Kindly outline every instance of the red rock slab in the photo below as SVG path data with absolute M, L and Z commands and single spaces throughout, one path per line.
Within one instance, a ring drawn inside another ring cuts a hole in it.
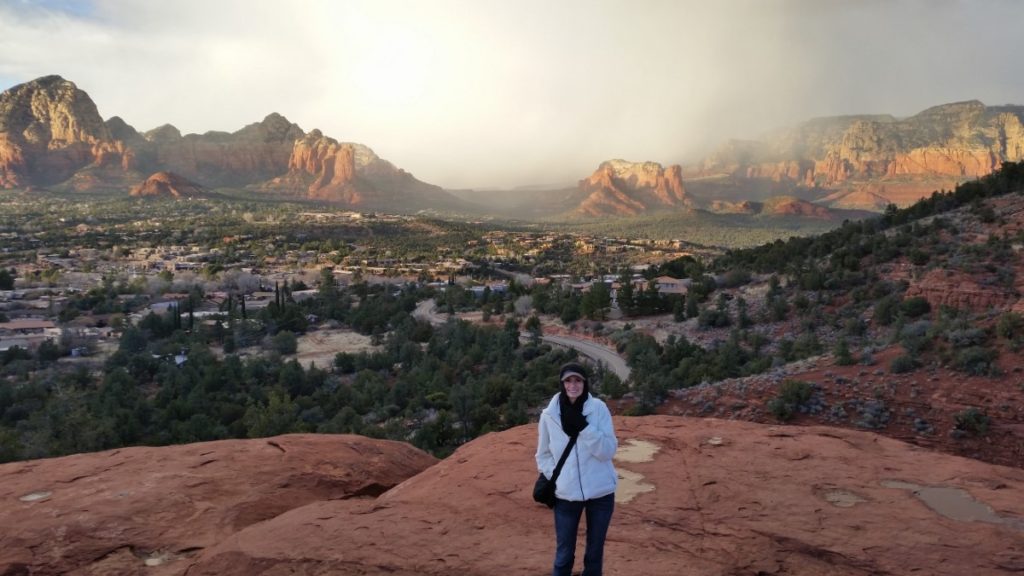
M 435 458 L 406 444 L 348 435 L 289 435 L 264 439 L 219 441 L 158 448 L 142 447 L 1 465 L 0 474 L 0 575 L 91 574 L 136 574 L 159 575 L 182 574 L 198 551 L 215 545 L 237 531 L 312 502 L 376 495 L 436 463 Z
M 1024 567 L 1024 471 L 925 450 L 871 433 L 823 427 L 777 427 L 737 421 L 651 416 L 640 418 L 615 418 L 622 452 L 634 442 L 648 443 L 657 449 L 649 460 L 619 461 L 616 467 L 649 490 L 617 505 L 606 548 L 605 575 L 750 575 L 785 574 L 847 576 L 926 574 L 931 576 L 996 575 Z M 335 501 L 310 504 L 244 530 L 199 555 L 188 576 L 257 574 L 534 575 L 550 573 L 554 542 L 552 512 L 532 502 L 529 493 L 536 475 L 533 459 L 536 431 L 529 425 L 475 439 L 442 462 L 390 490 L 375 501 Z M 951 518 L 920 500 L 908 486 L 953 488 L 990 512 L 999 522 L 968 521 Z M 582 559 L 582 537 L 576 560 Z

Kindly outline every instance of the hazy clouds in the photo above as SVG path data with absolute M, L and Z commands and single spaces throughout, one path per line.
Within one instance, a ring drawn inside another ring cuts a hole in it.
M 118 115 L 141 131 L 169 122 L 185 132 L 234 131 L 276 110 L 308 131 L 317 128 L 337 139 L 360 142 L 423 180 L 453 188 L 572 182 L 590 173 L 602 159 L 621 158 L 672 163 L 700 155 L 726 137 L 754 137 L 765 130 L 821 115 L 887 112 L 906 116 L 934 104 L 976 98 L 989 104 L 1024 103 L 1024 79 L 1018 59 L 1024 48 L 1024 3 L 1013 0 L 709 1 L 493 0 L 290 0 L 200 1 L 96 0 L 92 2 L 0 0 L 0 90 L 48 74 L 60 74 L 90 93 L 105 118 Z

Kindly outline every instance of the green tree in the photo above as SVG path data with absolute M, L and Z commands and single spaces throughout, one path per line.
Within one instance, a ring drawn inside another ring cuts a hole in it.
M 278 388 L 271 390 L 267 403 L 252 402 L 247 408 L 243 418 L 248 438 L 256 438 L 274 436 L 290 432 L 294 429 L 297 409 L 294 403 L 284 390 Z
M 536 315 L 532 315 L 526 320 L 524 328 L 530 333 L 531 344 L 535 346 L 539 345 L 543 334 L 542 325 L 539 319 Z
M 699 314 L 699 298 L 696 292 L 688 292 L 686 296 L 686 302 L 685 315 L 687 319 L 696 318 Z
M 297 338 L 294 333 L 286 330 L 282 330 L 272 337 L 271 344 L 272 349 L 283 355 L 287 355 L 294 354 L 297 350 Z
M 599 280 L 592 283 L 589 291 L 583 296 L 581 306 L 581 313 L 590 320 L 602 320 L 606 319 L 608 310 L 611 302 L 609 286 L 603 281 Z
M 850 352 L 848 344 L 845 338 L 840 337 L 836 342 L 834 350 L 834 355 L 836 359 L 836 364 L 843 366 L 855 364 L 855 361 Z
M 0 268 L 0 290 L 13 290 L 15 277 L 12 271 L 4 268 Z
M 632 282 L 632 277 L 628 268 L 623 268 L 618 280 L 619 286 L 616 292 L 616 299 L 619 309 L 625 314 L 630 316 L 633 312 L 636 304 L 635 299 L 634 288 Z

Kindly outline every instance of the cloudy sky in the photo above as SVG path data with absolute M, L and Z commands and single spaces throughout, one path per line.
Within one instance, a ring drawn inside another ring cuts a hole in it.
M 571 183 L 591 173 L 604 159 L 650 160 L 668 164 L 695 159 L 728 137 L 753 138 L 767 130 L 818 116 L 860 113 L 910 115 L 935 104 L 976 98 L 988 104 L 1024 103 L 1024 33 L 1024 2 L 1011 0 L 483 0 L 0 0 L 0 90 L 47 74 L 59 74 L 90 94 L 104 118 L 119 116 L 142 132 L 169 122 L 184 132 L 233 131 L 277 111 L 308 131 L 316 127 L 337 140 L 359 142 L 423 180 L 451 188 Z

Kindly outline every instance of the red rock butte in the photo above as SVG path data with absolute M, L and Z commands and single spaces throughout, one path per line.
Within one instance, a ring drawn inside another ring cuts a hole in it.
M 0 466 L 4 506 L 0 519 L 0 574 L 127 574 L 250 575 L 254 574 L 533 575 L 549 572 L 553 545 L 552 512 L 531 501 L 536 427 L 528 425 L 478 438 L 439 463 L 406 445 L 342 436 L 294 436 L 160 448 L 138 448 Z M 1024 470 L 932 452 L 868 432 L 819 427 L 780 427 L 725 420 L 653 416 L 615 419 L 620 446 L 615 462 L 622 478 L 606 551 L 606 575 L 800 574 L 805 575 L 997 575 L 1024 570 Z

